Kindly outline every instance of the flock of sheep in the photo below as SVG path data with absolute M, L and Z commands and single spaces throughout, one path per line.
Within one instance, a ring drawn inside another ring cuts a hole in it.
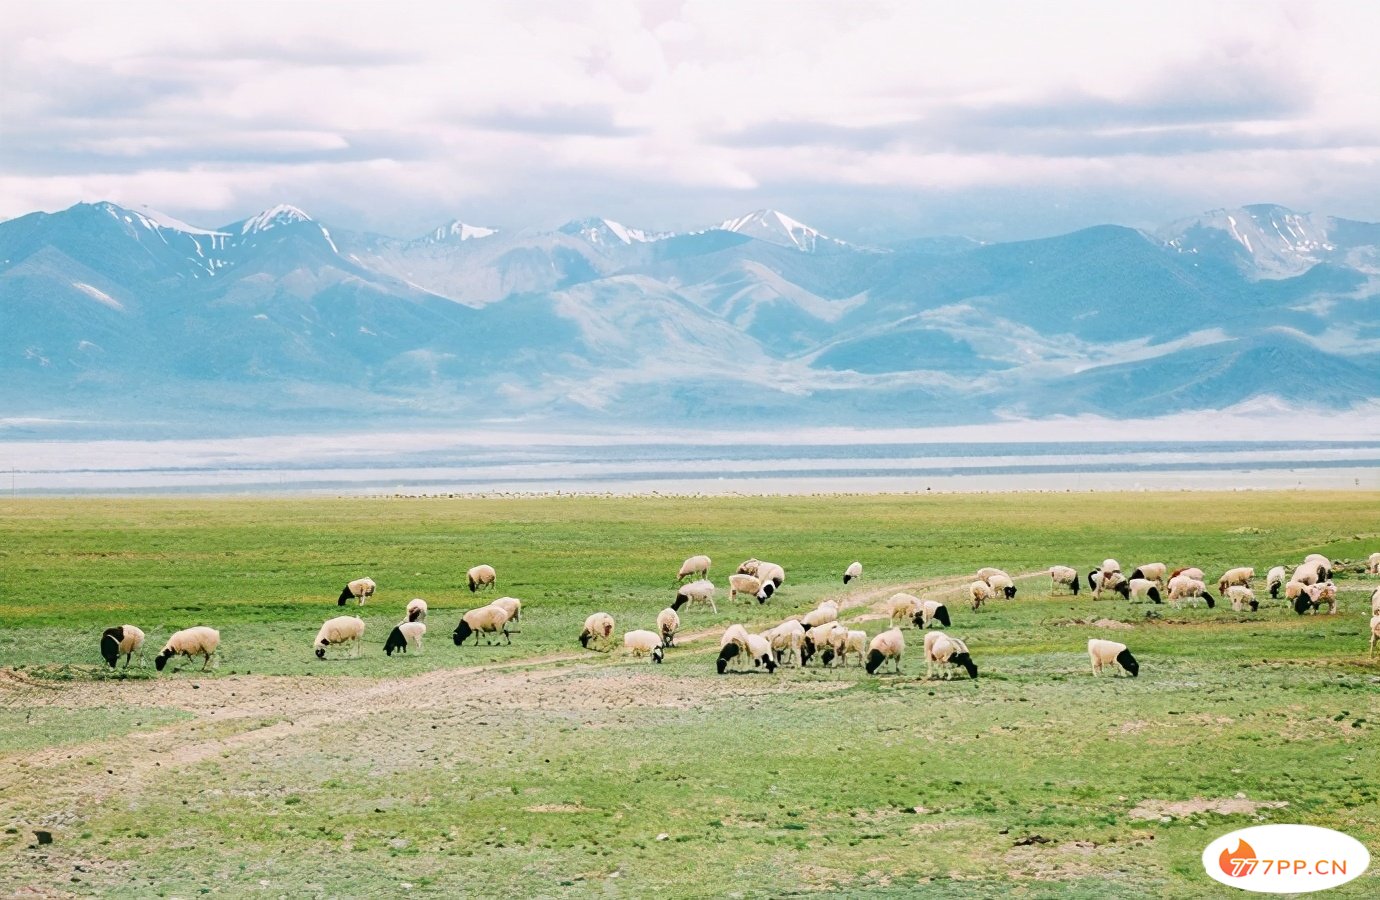
M 818 653 L 823 666 L 844 666 L 851 655 L 872 675 L 889 659 L 898 674 L 906 640 L 897 622 L 923 629 L 927 679 L 937 666 L 947 679 L 959 667 L 976 680 L 979 671 L 965 642 L 931 627 L 936 622 L 947 628 L 953 624 L 945 603 L 898 592 L 886 601 L 884 610 L 892 627 L 872 638 L 839 622 L 839 603 L 826 599 L 814 609 L 754 635 L 741 624 L 730 625 L 722 635 L 716 667 L 719 674 L 751 665 L 771 673 L 783 665 L 805 666 Z M 1105 591 L 1158 603 L 1176 604 L 1200 597 L 1209 608 L 1216 606 L 1201 569 L 1188 567 L 1172 571 L 1163 563 L 1141 564 L 1126 577 L 1116 559 L 1108 559 L 1086 576 L 1095 599 Z M 715 585 L 708 579 L 711 559 L 703 555 L 687 558 L 677 573 L 675 601 L 656 616 L 656 630 L 636 629 L 624 633 L 623 645 L 628 653 L 660 663 L 681 625 L 679 610 L 693 603 L 708 604 L 716 614 Z M 1313 553 L 1289 573 L 1283 565 L 1270 568 L 1265 584 L 1271 598 L 1283 600 L 1299 614 L 1318 611 L 1325 602 L 1331 615 L 1338 611 L 1331 559 Z M 454 645 L 501 636 L 511 645 L 509 624 L 520 622 L 521 600 L 503 597 L 465 613 L 453 634 Z M 728 579 L 730 601 L 741 595 L 766 603 L 785 582 L 784 567 L 754 558 L 744 561 Z M 173 633 L 155 660 L 160 673 L 173 656 L 204 657 L 203 672 L 220 646 L 219 631 L 199 625 Z M 424 599 L 413 598 L 384 645 L 386 654 L 421 649 L 428 609 Z M 324 658 L 329 647 L 347 645 L 359 656 L 365 624 L 358 616 L 343 615 L 325 621 L 313 642 L 315 656 Z M 103 631 L 100 652 L 112 669 L 124 655 L 126 668 L 135 654 L 142 654 L 145 632 L 128 623 Z M 1018 591 L 1010 574 L 991 567 L 980 569 L 967 591 L 974 612 L 994 598 L 1014 599 Z M 1094 675 L 1109 666 L 1136 677 L 1140 666 L 1124 643 L 1094 638 L 1087 643 Z M 1253 567 L 1228 569 L 1217 582 L 1218 594 L 1238 611 L 1259 609 L 1252 587 Z M 587 618 L 578 640 L 587 649 L 612 650 L 615 621 L 607 612 L 596 612 Z M 353 598 L 362 606 L 377 590 L 372 578 L 349 581 L 336 601 L 341 607 Z M 1063 587 L 1078 595 L 1082 579 L 1076 569 L 1061 565 L 1050 567 L 1051 590 Z M 480 564 L 466 573 L 471 593 L 497 587 L 494 567 Z M 1380 589 L 1371 594 L 1370 653 L 1380 644 Z M 853 561 L 844 572 L 844 584 L 862 577 L 862 563 Z M 1369 556 L 1366 573 L 1380 575 L 1380 552 Z

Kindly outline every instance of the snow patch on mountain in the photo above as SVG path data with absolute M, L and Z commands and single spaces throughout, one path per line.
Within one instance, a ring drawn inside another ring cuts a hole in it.
M 248 219 L 241 224 L 240 233 L 244 235 L 266 231 L 276 227 L 312 221 L 311 217 L 299 208 L 286 204 L 279 204 Z
M 1297 212 L 1279 206 L 1264 204 L 1232 209 L 1218 209 L 1171 224 L 1157 235 L 1166 245 L 1181 253 L 1205 253 L 1225 238 L 1239 246 L 1239 254 L 1258 277 L 1276 279 L 1294 277 L 1331 257 L 1339 248 L 1331 236 L 1336 223 L 1331 217 Z
M 445 225 L 438 227 L 423 239 L 429 243 L 440 243 L 448 241 L 467 241 L 491 236 L 498 233 L 499 229 L 468 224 L 459 220 L 455 220 Z
M 569 222 L 558 229 L 561 233 L 579 236 L 589 243 L 599 246 L 622 245 L 631 245 L 635 243 L 650 243 L 674 236 L 670 233 L 651 232 L 630 227 L 606 218 L 591 218 Z
M 103 291 L 87 283 L 74 281 L 72 286 L 93 299 L 102 304 L 118 311 L 125 312 L 125 307 L 119 301 Z
M 842 245 L 846 243 L 829 237 L 818 230 L 774 209 L 761 209 L 736 218 L 728 219 L 711 229 L 733 232 L 783 246 L 792 247 L 803 252 L 814 252 L 824 242 Z

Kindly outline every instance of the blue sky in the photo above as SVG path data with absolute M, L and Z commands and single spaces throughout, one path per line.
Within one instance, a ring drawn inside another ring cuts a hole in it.
M 53 3 L 10 5 L 0 35 L 0 218 L 100 199 L 161 210 L 199 225 L 221 225 L 283 201 L 340 226 L 413 237 L 449 219 L 513 228 L 599 214 L 654 231 L 696 228 L 770 205 L 842 238 L 866 241 L 958 232 L 993 241 L 1039 236 L 1106 221 L 1150 228 L 1205 209 L 1259 202 L 1380 222 L 1380 53 L 1380 3 L 1110 3 L 650 2 L 379 3 Z

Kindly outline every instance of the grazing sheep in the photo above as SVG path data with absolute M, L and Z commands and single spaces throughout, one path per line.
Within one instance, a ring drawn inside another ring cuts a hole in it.
M 589 648 L 591 643 L 606 643 L 612 636 L 615 625 L 613 617 L 605 612 L 596 612 L 587 617 L 582 631 L 579 638 L 582 647 Z
M 832 632 L 830 645 L 823 653 L 821 659 L 823 666 L 829 666 L 832 660 L 837 659 L 837 666 L 845 666 L 848 653 L 852 652 L 856 654 L 859 666 L 864 665 L 864 655 L 866 651 L 868 640 L 866 632 L 861 630 L 851 630 L 840 627 Z
M 99 651 L 111 668 L 115 668 L 119 656 L 123 654 L 126 658 L 125 668 L 128 668 L 133 655 L 137 652 L 141 657 L 141 667 L 144 659 L 143 648 L 145 637 L 144 631 L 135 626 L 127 624 L 106 629 L 102 635 Z
M 803 615 L 800 619 L 802 626 L 808 629 L 830 622 L 837 621 L 839 610 L 838 604 L 833 601 L 823 601 L 813 610 Z
M 993 599 L 993 591 L 986 581 L 979 580 L 971 583 L 969 589 L 971 604 L 974 611 L 979 610 L 983 602 Z
M 731 603 L 740 594 L 745 594 L 756 597 L 760 603 L 765 603 L 775 590 L 773 583 L 755 576 L 742 574 L 729 575 L 730 593 L 729 599 Z
M 778 666 L 774 651 L 769 641 L 763 636 L 756 634 L 748 634 L 748 641 L 749 654 L 755 668 L 765 668 L 768 673 L 773 673 Z
M 491 565 L 482 564 L 470 568 L 467 573 L 468 586 L 472 594 L 482 588 L 496 587 L 496 571 Z
M 1286 570 L 1284 566 L 1275 566 L 1268 570 L 1267 579 L 1267 588 L 1272 599 L 1278 599 L 1279 592 L 1287 580 L 1286 575 Z
M 1337 596 L 1337 589 L 1331 581 L 1324 581 L 1308 588 L 1312 611 L 1316 613 L 1322 603 L 1326 602 L 1328 606 L 1328 614 L 1336 615 L 1338 611 Z
M 1285 586 L 1285 601 L 1293 606 L 1294 610 L 1300 615 L 1307 611 L 1311 603 L 1310 585 L 1300 581 L 1291 580 Z
M 715 614 L 717 613 L 717 608 L 714 600 L 715 588 L 711 581 L 706 579 L 689 583 L 680 588 L 671 607 L 672 610 L 677 610 L 682 606 L 693 602 L 708 603 Z
M 1259 605 L 1251 589 L 1241 585 L 1234 585 L 1228 588 L 1223 600 L 1230 600 L 1233 611 L 1242 612 L 1245 606 L 1249 606 L 1251 611 L 1257 611 Z
M 1195 567 L 1185 567 L 1171 572 L 1171 578 L 1182 574 L 1199 581 L 1205 581 L 1205 575 L 1202 569 Z
M 750 558 L 739 565 L 735 572 L 739 574 L 757 575 L 760 564 L 759 560 L 755 558 Z
M 860 562 L 854 560 L 847 568 L 844 574 L 843 579 L 845 586 L 852 580 L 861 578 L 862 574 L 862 566 Z
M 900 674 L 900 664 L 905 646 L 904 636 L 899 628 L 892 628 L 879 634 L 870 641 L 868 656 L 865 668 L 868 674 L 875 674 L 887 658 L 893 660 L 896 674 Z
M 679 585 L 684 579 L 693 575 L 697 578 L 707 578 L 711 564 L 711 558 L 705 555 L 697 555 L 688 558 L 683 562 L 678 572 L 675 584 Z
M 391 657 L 394 652 L 407 652 L 409 646 L 415 648 L 418 653 L 422 653 L 422 638 L 426 631 L 426 625 L 420 621 L 405 621 L 400 623 L 391 631 L 384 648 L 387 655 Z
M 1199 597 L 1204 599 L 1209 609 L 1215 608 L 1215 602 L 1213 596 L 1207 591 L 1205 583 L 1186 574 L 1180 574 L 1170 578 L 1168 599 L 1171 603 L 1183 599 Z
M 1103 590 L 1114 591 L 1119 584 L 1125 580 L 1119 571 L 1105 574 L 1095 570 L 1088 575 L 1089 583 L 1093 590 L 1093 600 L 1099 600 Z
M 1366 572 L 1371 575 L 1380 574 L 1380 552 L 1370 554 L 1368 558 Z
M 406 611 L 406 621 L 411 622 L 420 622 L 425 620 L 428 612 L 428 606 L 425 600 L 421 598 L 415 598 L 407 604 Z
M 358 616 L 340 616 L 328 620 L 322 625 L 314 641 L 315 655 L 324 660 L 328 646 L 348 643 L 352 644 L 352 656 L 359 657 L 365 624 Z
M 1228 587 L 1234 585 L 1242 585 L 1250 588 L 1250 582 L 1254 575 L 1254 569 L 1250 567 L 1238 567 L 1226 571 L 1219 581 L 1219 594 L 1225 596 Z
M 896 593 L 887 600 L 884 607 L 892 627 L 896 627 L 898 619 L 905 620 L 914 618 L 918 613 L 921 602 L 919 598 L 906 593 Z
M 1332 578 L 1333 562 L 1329 557 L 1314 553 L 1305 557 L 1303 564 L 1315 567 L 1320 575 L 1320 580 L 1329 580 Z
M 785 578 L 784 568 L 777 564 L 760 560 L 755 576 L 765 583 L 770 581 L 774 589 L 778 589 L 784 584 Z
M 1004 573 L 997 573 L 987 577 L 986 581 L 994 597 L 999 593 L 1007 599 L 1012 599 L 1016 595 L 1017 590 L 1010 576 Z
M 198 626 L 175 632 L 169 639 L 155 660 L 156 669 L 161 672 L 165 667 L 168 659 L 176 655 L 182 655 L 191 658 L 196 655 L 203 655 L 205 659 L 202 671 L 206 671 L 209 666 L 211 658 L 217 651 L 220 643 L 220 635 L 217 630 L 204 626 Z
M 521 602 L 518 598 L 508 597 L 501 597 L 492 601 L 489 605 L 503 608 L 508 614 L 510 622 L 520 622 L 521 610 Z
M 1143 578 L 1133 578 L 1118 583 L 1114 590 L 1127 600 L 1139 600 L 1148 598 L 1158 605 L 1162 600 L 1156 581 Z
M 911 621 L 917 628 L 926 629 L 936 621 L 945 627 L 950 627 L 951 621 L 946 605 L 933 600 L 926 599 L 921 601 L 919 610 Z
M 662 647 L 674 647 L 674 637 L 680 626 L 680 618 L 674 609 L 668 607 L 662 610 L 657 617 L 657 626 L 662 638 Z
M 371 579 L 366 577 L 353 580 L 347 583 L 337 600 L 338 606 L 344 606 L 349 599 L 356 598 L 361 606 L 373 595 L 376 589 L 376 583 Z
M 1109 558 L 1104 560 L 1098 570 L 1102 575 L 1107 576 L 1114 573 L 1120 575 L 1122 570 L 1118 561 L 1114 559 Z
M 1093 675 L 1100 675 L 1104 666 L 1115 666 L 1133 677 L 1138 677 L 1139 665 L 1125 644 L 1103 639 L 1093 638 L 1088 640 L 1088 652 L 1092 663 Z
M 1070 567 L 1061 565 L 1051 566 L 1048 572 L 1051 578 L 1051 595 L 1060 584 L 1070 588 L 1074 597 L 1079 594 L 1081 580 L 1077 571 Z
M 805 629 L 799 621 L 791 619 L 786 621 L 763 633 L 763 637 L 768 640 L 776 654 L 778 664 L 792 663 L 797 666 L 801 664 L 805 637 Z
M 1372 616 L 1370 623 L 1370 630 L 1371 634 L 1369 650 L 1372 657 L 1375 653 L 1377 643 L 1380 642 L 1380 612 Z
M 465 640 L 474 635 L 477 646 L 480 634 L 484 634 L 486 644 L 496 643 L 489 640 L 488 635 L 501 633 L 507 643 L 512 644 L 507 627 L 510 616 L 506 608 L 493 604 L 470 610 L 463 615 L 453 634 L 453 641 L 456 646 L 462 646 Z
M 830 621 L 806 630 L 802 646 L 801 661 L 802 666 L 807 664 L 810 659 L 823 648 L 828 648 L 832 643 L 835 631 L 846 631 L 846 629 L 836 621 Z
M 1168 568 L 1166 564 L 1157 562 L 1144 564 L 1135 568 L 1131 574 L 1130 579 L 1146 579 L 1155 581 L 1159 586 L 1164 587 L 1166 583 Z
M 946 680 L 952 676 L 952 667 L 956 665 L 961 666 L 967 671 L 971 679 L 978 678 L 978 669 L 972 659 L 968 648 L 962 640 L 949 636 L 945 632 L 935 631 L 926 634 L 924 645 L 927 669 L 926 680 L 931 677 L 934 664 L 938 663 L 945 675 Z
M 721 651 L 716 664 L 718 674 L 725 674 L 729 663 L 735 660 L 741 665 L 743 658 L 751 659 L 755 667 L 762 666 L 770 673 L 775 671 L 776 663 L 770 644 L 760 636 L 749 634 L 741 624 L 729 625 L 721 639 Z
M 650 654 L 653 663 L 662 663 L 664 655 L 662 639 L 659 635 L 651 631 L 638 629 L 626 632 L 624 636 L 624 646 L 635 658 Z

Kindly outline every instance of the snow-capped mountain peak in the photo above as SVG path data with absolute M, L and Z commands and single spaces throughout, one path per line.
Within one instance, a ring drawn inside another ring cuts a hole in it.
M 815 229 L 785 214 L 773 209 L 761 209 L 736 218 L 729 219 L 716 226 L 717 230 L 729 231 L 784 246 L 793 247 L 804 252 L 812 252 L 817 249 L 820 242 L 843 243 L 827 236 Z
M 1338 248 L 1331 236 L 1334 221 L 1330 217 L 1293 211 L 1270 203 L 1235 208 L 1214 210 L 1171 224 L 1160 232 L 1159 237 L 1168 246 L 1182 253 L 1200 253 L 1211 244 L 1235 246 L 1238 256 L 1245 256 L 1260 277 L 1273 278 L 1297 275 L 1325 259 Z
M 457 219 L 432 231 L 424 240 L 433 243 L 439 243 L 449 241 L 463 241 L 487 237 L 497 233 L 499 229 L 468 224 Z
M 279 204 L 252 217 L 245 220 L 241 223 L 240 234 L 246 234 L 257 233 L 269 230 L 274 227 L 312 221 L 311 217 L 299 208 L 285 204 Z
M 650 232 L 640 229 L 629 227 L 609 219 L 596 217 L 569 222 L 558 229 L 562 233 L 579 236 L 591 244 L 602 246 L 652 242 L 672 236 L 667 233 Z

